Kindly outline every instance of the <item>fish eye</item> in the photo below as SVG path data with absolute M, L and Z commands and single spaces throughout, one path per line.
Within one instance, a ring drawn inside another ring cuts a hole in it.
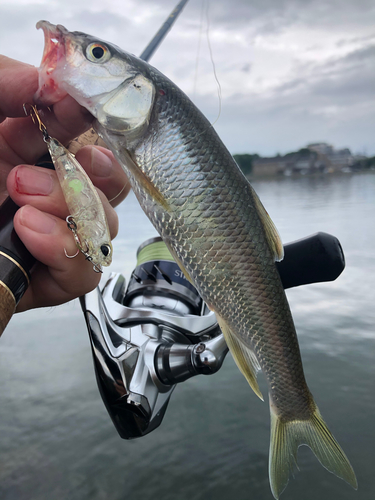
M 103 255 L 106 257 L 111 253 L 111 247 L 107 244 L 103 244 L 105 245 L 101 245 L 100 249 Z
M 103 44 L 99 43 L 92 43 L 87 47 L 86 52 L 86 58 L 92 62 L 95 62 L 102 63 L 107 61 L 111 56 L 109 49 Z

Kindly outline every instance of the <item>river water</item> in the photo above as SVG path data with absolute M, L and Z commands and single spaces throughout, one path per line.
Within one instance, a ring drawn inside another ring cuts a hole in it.
M 146 437 L 131 441 L 120 440 L 107 414 L 96 387 L 87 333 L 78 301 L 63 306 L 24 313 L 13 318 L 0 341 L 0 500 L 272 500 L 268 480 L 269 416 L 268 403 L 262 403 L 252 392 L 229 355 L 220 371 L 212 377 L 200 376 L 185 382 L 175 390 L 161 427 Z M 335 282 L 307 286 L 287 291 L 299 336 L 306 378 L 325 419 L 348 456 L 357 474 L 359 486 L 358 492 L 323 469 L 307 447 L 299 449 L 299 471 L 292 477 L 282 498 L 293 500 L 369 500 L 375 499 L 375 432 L 374 428 L 375 350 L 375 173 L 291 178 L 252 182 L 255 188 L 277 226 L 285 243 L 323 230 L 339 238 L 346 256 L 346 269 Z M 121 229 L 115 244 L 115 260 L 110 270 L 123 272 L 127 278 L 135 264 L 135 253 L 138 245 L 156 234 L 131 195 L 119 209 Z M 264 382 L 260 376 L 261 391 L 266 394 Z

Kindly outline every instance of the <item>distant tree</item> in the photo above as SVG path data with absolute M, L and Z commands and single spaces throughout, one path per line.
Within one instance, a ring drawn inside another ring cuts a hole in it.
M 371 157 L 366 159 L 366 164 L 365 168 L 370 168 L 375 167 L 375 156 Z
M 252 163 L 254 159 L 258 159 L 260 155 L 256 154 L 235 154 L 233 156 L 238 165 L 241 169 L 244 174 L 248 175 L 252 173 Z
M 285 154 L 284 156 L 288 158 L 296 155 L 303 156 L 309 156 L 313 153 L 312 152 L 310 149 L 306 148 L 301 148 L 301 149 L 297 151 L 293 151 Z
M 297 153 L 303 156 L 306 156 L 311 154 L 311 150 L 307 148 L 301 148 L 301 149 L 297 151 Z
M 374 157 L 364 158 L 360 160 L 353 164 L 352 168 L 355 170 L 367 169 L 374 168 L 375 166 L 375 155 Z

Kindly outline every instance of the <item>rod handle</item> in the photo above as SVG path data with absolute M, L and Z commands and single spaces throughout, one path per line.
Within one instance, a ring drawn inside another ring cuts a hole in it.
M 13 222 L 13 218 L 19 207 L 18 207 L 9 196 L 0 207 L 0 337 L 15 311 L 16 306 L 22 297 L 28 286 L 30 281 L 30 276 L 29 272 L 35 262 L 34 258 L 28 251 L 19 238 L 14 229 Z

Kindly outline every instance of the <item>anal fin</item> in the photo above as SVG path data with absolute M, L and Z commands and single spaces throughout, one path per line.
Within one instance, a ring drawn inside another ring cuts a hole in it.
M 256 373 L 261 370 L 259 364 L 252 350 L 248 347 L 235 335 L 227 324 L 216 313 L 217 319 L 227 344 L 239 369 L 246 379 L 256 395 L 264 402 L 264 399 L 259 387 L 256 377 Z

